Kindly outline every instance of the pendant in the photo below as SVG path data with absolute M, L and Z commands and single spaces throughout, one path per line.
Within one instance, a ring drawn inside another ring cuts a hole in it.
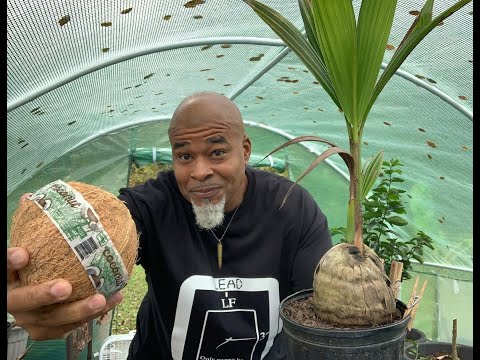
M 223 246 L 221 242 L 218 242 L 217 245 L 217 257 L 219 269 L 221 269 L 222 265 L 222 256 Z

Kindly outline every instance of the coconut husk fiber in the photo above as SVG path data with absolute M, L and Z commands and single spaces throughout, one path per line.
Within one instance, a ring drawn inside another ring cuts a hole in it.
M 374 251 L 365 245 L 365 255 L 362 256 L 359 249 L 352 244 L 340 243 L 331 248 L 320 260 L 317 266 L 314 277 L 314 290 L 312 302 L 315 313 L 320 320 L 329 324 L 345 326 L 369 326 L 390 323 L 397 317 L 396 301 L 392 290 L 389 285 L 389 280 L 384 271 L 383 264 Z
M 51 280 L 60 278 L 68 280 L 72 285 L 72 294 L 65 302 L 79 300 L 95 294 L 95 289 L 83 266 L 61 233 L 44 212 L 34 202 L 27 199 L 19 204 L 13 217 L 10 235 L 10 246 L 26 248 L 29 253 L 30 260 L 27 266 L 18 272 L 20 280 L 22 286 L 36 284 Z M 68 184 L 78 191 L 93 208 L 98 215 L 100 221 L 122 258 L 129 275 L 130 275 L 136 260 L 138 245 L 138 236 L 135 224 L 125 204 L 112 194 L 98 187 L 78 182 L 68 182 Z

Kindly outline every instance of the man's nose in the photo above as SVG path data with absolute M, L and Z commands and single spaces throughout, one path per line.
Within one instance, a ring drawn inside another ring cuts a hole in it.
M 191 171 L 190 176 L 194 179 L 198 181 L 203 181 L 205 180 L 214 173 L 210 165 L 210 162 L 205 158 L 201 157 L 196 159 Z

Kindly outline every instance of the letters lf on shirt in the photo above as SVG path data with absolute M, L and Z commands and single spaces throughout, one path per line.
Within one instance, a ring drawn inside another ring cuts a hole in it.
M 282 329 L 282 322 L 278 315 L 279 309 L 279 285 L 277 280 L 273 278 L 214 278 L 210 276 L 195 275 L 190 277 L 183 282 L 180 289 L 171 341 L 173 360 L 189 359 L 208 360 L 219 360 L 223 359 L 246 360 L 262 359 L 269 352 L 275 337 Z

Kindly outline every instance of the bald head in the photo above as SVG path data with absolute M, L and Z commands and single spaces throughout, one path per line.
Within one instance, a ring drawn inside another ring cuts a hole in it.
M 181 128 L 201 128 L 210 124 L 222 125 L 234 131 L 243 138 L 245 135 L 245 130 L 241 114 L 238 108 L 230 99 L 223 95 L 213 92 L 199 92 L 186 97 L 177 107 L 172 117 L 168 132 L 170 137 L 177 130 Z

